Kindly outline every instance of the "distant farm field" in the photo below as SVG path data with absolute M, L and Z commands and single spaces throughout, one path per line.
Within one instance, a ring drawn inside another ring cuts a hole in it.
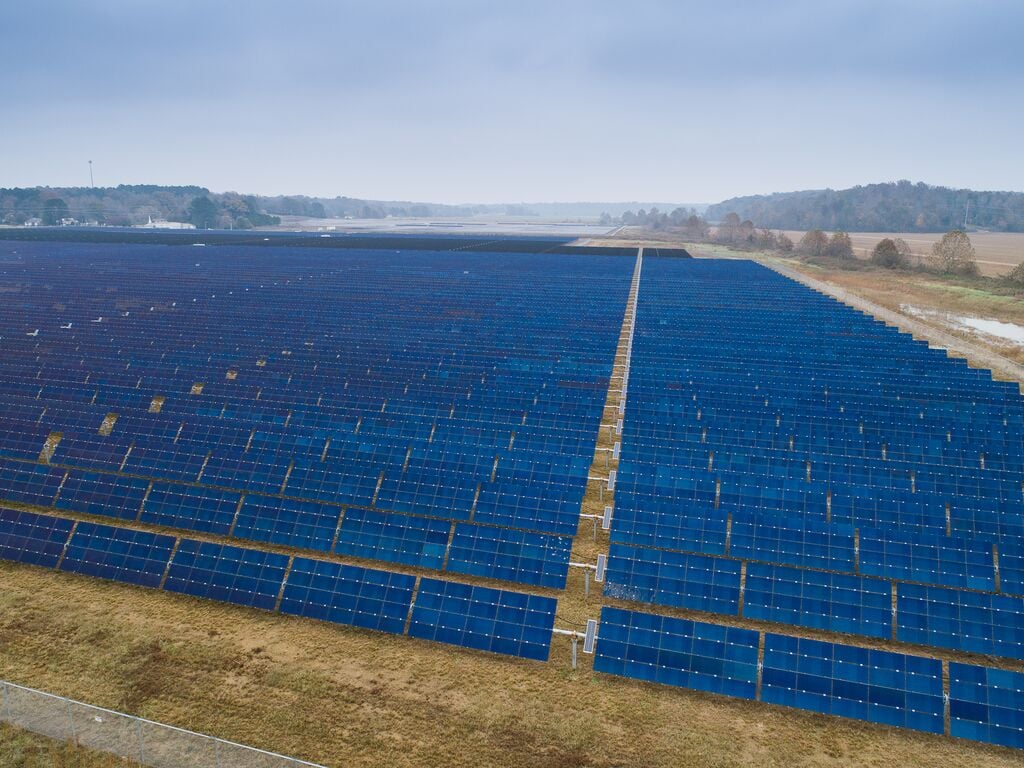
M 978 264 L 982 274 L 992 276 L 1004 274 L 1010 269 L 1024 261 L 1024 233 L 984 232 L 971 232 L 969 236 L 976 251 Z M 943 233 L 849 233 L 857 256 L 867 258 L 876 244 L 883 238 L 902 238 L 916 255 L 925 256 L 930 255 L 933 245 L 941 239 Z M 789 231 L 785 232 L 796 244 L 805 233 L 801 231 Z

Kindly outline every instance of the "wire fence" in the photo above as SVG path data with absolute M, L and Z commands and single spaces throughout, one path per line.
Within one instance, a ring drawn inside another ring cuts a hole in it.
M 55 739 L 115 755 L 154 768 L 293 768 L 299 766 L 323 767 L 315 764 L 79 702 L 0 680 L 0 719 L 17 727 Z

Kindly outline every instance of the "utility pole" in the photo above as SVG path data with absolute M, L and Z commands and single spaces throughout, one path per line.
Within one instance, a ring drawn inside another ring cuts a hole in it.
M 94 188 L 93 169 L 93 161 L 90 159 L 88 162 L 89 166 L 90 178 L 90 188 Z
M 970 202 L 968 197 L 966 204 L 965 211 L 963 229 L 966 233 L 967 228 L 969 208 L 969 204 Z

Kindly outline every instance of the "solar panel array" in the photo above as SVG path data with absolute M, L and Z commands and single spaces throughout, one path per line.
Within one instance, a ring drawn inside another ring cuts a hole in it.
M 751 262 L 643 257 L 615 498 L 606 597 L 735 617 L 1024 660 L 1024 402 L 1018 389 L 845 306 Z M 767 633 L 763 650 L 762 700 L 927 731 L 943 733 L 942 680 L 940 661 Z M 662 618 L 624 619 L 607 607 L 599 629 L 598 654 L 623 659 L 622 637 Z M 636 641 L 637 648 L 662 648 L 700 636 L 695 629 L 675 626 L 666 637 Z M 1011 719 L 1004 710 L 991 709 L 995 721 L 978 717 L 958 734 L 993 734 Z M 648 668 L 604 659 L 596 667 L 645 680 L 658 679 Z M 1019 691 L 1005 710 L 1024 711 Z
M 0 500 L 107 518 L 117 526 L 0 509 L 0 557 L 257 608 L 546 661 L 555 623 L 556 599 L 491 586 L 502 581 L 550 591 L 564 588 L 634 262 L 600 249 L 583 252 L 557 244 L 458 240 L 242 243 L 225 234 L 210 248 L 0 242 L 0 348 Z M 669 251 L 643 260 L 604 597 L 717 615 L 714 624 L 605 606 L 593 666 L 599 672 L 998 744 L 1022 747 L 1024 700 L 1020 675 L 992 667 L 950 663 L 947 684 L 938 659 L 729 626 L 730 617 L 1024 661 L 1024 403 L 1018 389 L 749 262 L 681 259 Z M 420 576 L 365 567 L 369 561 L 428 571 Z M 288 548 L 286 555 L 243 545 L 247 541 Z
M 391 633 L 410 636 L 503 654 L 544 661 L 548 659 L 557 602 L 554 598 L 433 579 L 421 579 L 418 588 L 415 576 L 213 542 L 168 536 L 145 531 L 0 508 L 0 559 L 31 564 L 243 606 Z
M 116 246 L 53 242 L 0 242 L 0 346 L 0 500 L 208 534 L 542 587 L 563 588 L 635 260 L 562 249 L 563 240 L 513 239 L 488 244 L 472 238 L 330 238 L 327 244 L 294 237 L 260 238 L 223 234 L 212 249 L 138 243 Z

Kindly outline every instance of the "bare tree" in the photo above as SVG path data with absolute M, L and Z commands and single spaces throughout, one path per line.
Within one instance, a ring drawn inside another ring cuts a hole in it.
M 834 233 L 828 244 L 827 253 L 830 257 L 841 259 L 853 259 L 854 256 L 852 244 L 852 240 L 846 232 L 839 231 Z
M 904 255 L 893 238 L 885 238 L 878 242 L 872 251 L 871 260 L 874 264 L 887 268 L 900 268 L 906 266 L 906 260 Z
M 1018 287 L 1024 287 L 1024 261 L 1004 276 L 1003 277 L 1004 280 Z
M 933 246 L 930 263 L 933 268 L 944 274 L 976 274 L 978 270 L 976 262 L 975 251 L 966 233 L 961 230 L 952 230 L 944 235 L 940 241 Z
M 809 231 L 804 234 L 799 243 L 796 250 L 801 256 L 818 257 L 824 255 L 827 251 L 829 243 L 828 237 L 823 231 L 815 229 Z
M 901 238 L 892 238 L 901 259 L 906 266 L 920 266 L 920 256 L 914 253 L 909 245 Z

